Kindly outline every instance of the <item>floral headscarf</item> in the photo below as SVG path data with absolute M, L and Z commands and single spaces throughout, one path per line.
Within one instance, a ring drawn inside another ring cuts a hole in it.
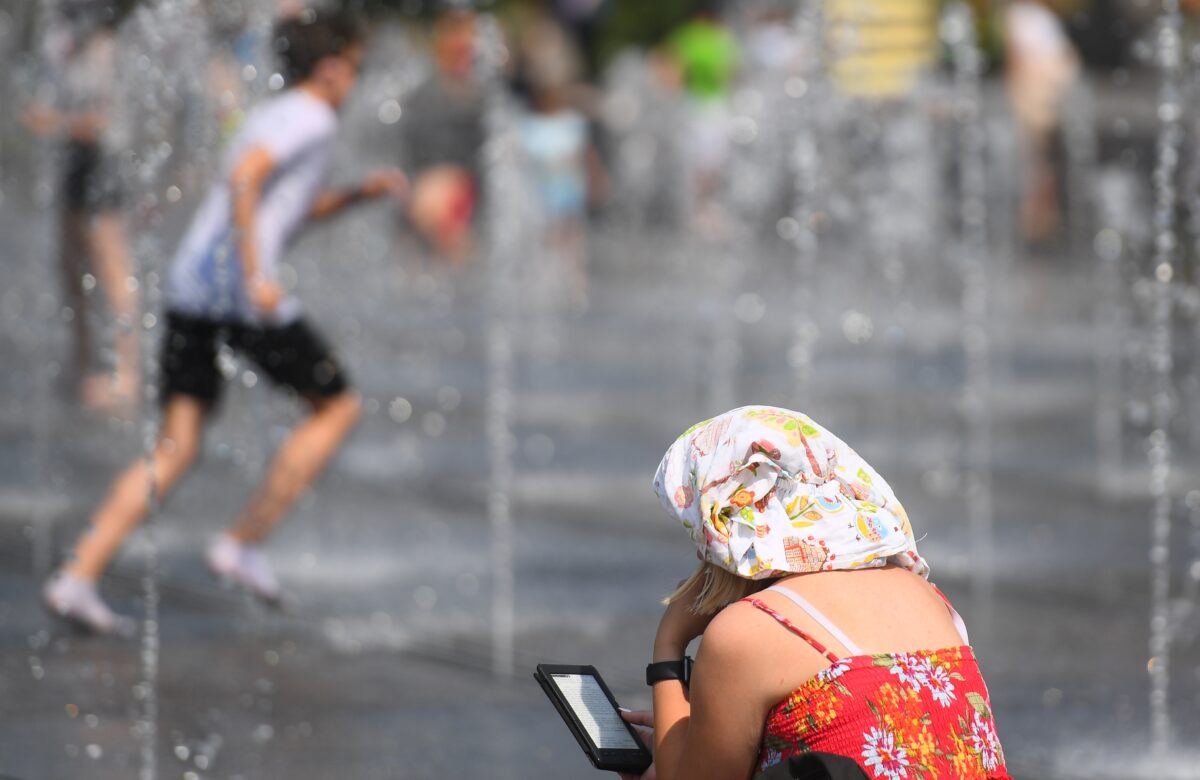
M 853 449 L 805 415 L 778 407 L 744 406 L 693 426 L 666 451 L 653 483 L 663 506 L 685 526 L 703 559 L 744 578 L 759 579 L 824 570 L 871 568 L 893 563 L 928 578 L 929 567 L 917 552 L 913 531 L 905 511 L 887 483 Z

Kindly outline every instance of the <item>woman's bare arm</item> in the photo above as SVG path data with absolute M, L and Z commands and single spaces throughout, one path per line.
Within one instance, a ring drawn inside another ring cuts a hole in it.
M 696 660 L 689 689 L 674 681 L 657 683 L 654 688 L 655 738 L 655 762 L 658 780 L 725 780 L 750 777 L 753 773 L 767 713 L 774 702 L 768 700 L 774 687 L 767 678 L 774 670 L 758 658 L 753 638 L 762 625 L 748 605 L 734 604 L 722 611 L 706 628 Z

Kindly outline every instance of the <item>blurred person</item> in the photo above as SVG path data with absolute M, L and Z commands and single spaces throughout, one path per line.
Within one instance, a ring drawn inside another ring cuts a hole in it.
M 278 449 L 262 483 L 233 525 L 208 548 L 207 563 L 216 574 L 269 601 L 279 598 L 279 585 L 259 546 L 298 497 L 316 478 L 358 420 L 360 403 L 330 347 L 302 315 L 300 301 L 283 289 L 276 273 L 288 240 L 310 219 L 323 219 L 354 203 L 403 191 L 404 178 L 397 170 L 375 172 L 358 188 L 342 192 L 322 189 L 338 123 L 337 111 L 356 83 L 363 51 L 357 26 L 344 15 L 313 15 L 281 24 L 276 37 L 287 44 L 281 55 L 291 88 L 253 109 L 225 152 L 222 177 L 216 181 L 196 213 L 168 272 L 166 326 L 160 361 L 162 429 L 149 464 L 141 457 L 118 477 L 65 566 L 47 581 L 42 594 L 50 610 L 98 632 L 124 632 L 132 624 L 101 601 L 96 583 L 125 538 L 148 513 L 150 496 L 165 497 L 199 454 L 204 427 L 219 400 L 223 378 L 217 352 L 230 348 L 245 354 L 271 381 L 295 393 L 309 405 L 309 413 Z
M 119 157 L 127 145 L 114 109 L 118 28 L 129 6 L 103 0 L 74 0 L 60 6 L 61 18 L 47 37 L 48 57 L 59 72 L 55 105 L 33 105 L 26 110 L 23 121 L 35 134 L 58 139 L 63 175 L 61 186 L 60 268 L 73 331 L 73 364 L 78 381 L 78 395 L 85 408 L 131 417 L 136 408 L 141 390 L 137 321 L 138 297 L 132 276 L 133 266 L 122 212 L 123 196 L 119 173 Z M 89 315 L 89 274 L 99 284 L 115 322 L 115 365 L 112 373 L 93 372 L 93 336 Z
M 774 74 L 790 72 L 797 69 L 802 52 L 799 37 L 791 25 L 791 15 L 789 6 L 770 2 L 751 12 L 745 38 L 746 60 L 746 70 Z
M 849 446 L 805 415 L 779 408 L 753 406 L 736 409 L 690 428 L 667 450 L 653 483 L 664 508 L 686 528 L 703 563 L 669 598 L 654 641 L 646 683 L 653 685 L 653 711 L 626 714 L 654 743 L 654 766 L 645 776 L 659 780 L 748 778 L 797 757 L 817 752 L 852 759 L 872 777 L 1009 778 L 987 690 L 960 616 L 928 579 L 929 567 L 919 554 L 907 514 L 884 479 Z M 689 642 L 703 636 L 693 667 L 684 660 Z
M 1062 222 L 1062 205 L 1060 201 L 1060 177 L 1056 167 L 1055 143 L 1061 123 L 1063 107 L 1067 93 L 1078 78 L 1080 68 L 1078 56 L 1059 19 L 1041 0 L 1015 0 L 1007 5 L 1004 14 L 1006 88 L 1016 122 L 1022 150 L 1023 168 L 1020 214 L 1021 228 L 1026 239 L 1036 242 L 1051 236 Z
M 434 72 L 408 99 L 401 122 L 402 159 L 413 180 L 408 216 L 417 231 L 439 256 L 459 263 L 469 254 L 472 244 L 472 227 L 482 182 L 480 152 L 486 137 L 483 93 L 475 74 L 477 23 L 476 15 L 468 10 L 452 9 L 441 13 L 434 23 L 432 34 Z
M 587 116 L 577 108 L 578 85 L 583 69 L 578 51 L 557 22 L 545 14 L 527 20 L 520 26 L 518 79 L 524 85 L 529 107 L 518 123 L 520 146 L 530 174 L 540 213 L 546 224 L 544 247 L 552 258 L 565 261 L 572 305 L 578 309 L 586 308 L 588 295 L 585 226 L 588 205 L 601 197 L 605 175 L 591 138 Z
M 714 208 L 730 153 L 729 134 L 731 92 L 739 65 L 740 53 L 734 36 L 720 20 L 717 0 L 705 0 L 693 18 L 672 34 L 667 44 L 667 51 L 679 74 L 680 82 L 691 103 L 686 152 L 692 172 L 691 191 L 693 199 L 693 218 L 699 221 L 701 227 L 718 228 L 718 220 Z
M 609 0 L 550 0 L 549 5 L 557 22 L 569 33 L 581 55 L 585 78 L 591 80 L 599 76 L 601 34 L 604 20 L 613 3 Z

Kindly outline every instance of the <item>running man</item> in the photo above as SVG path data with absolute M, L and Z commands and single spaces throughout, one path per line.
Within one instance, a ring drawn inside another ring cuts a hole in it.
M 309 404 L 309 414 L 280 446 L 261 485 L 231 527 L 211 544 L 206 558 L 213 572 L 269 601 L 279 598 L 279 585 L 259 546 L 301 493 L 314 481 L 358 420 L 361 406 L 331 349 L 303 317 L 300 302 L 279 284 L 276 269 L 289 240 L 307 220 L 325 218 L 358 201 L 403 193 L 407 181 L 398 170 L 373 173 L 355 190 L 340 192 L 322 190 L 338 122 L 337 111 L 356 83 L 362 55 L 361 34 L 345 16 L 337 15 L 302 16 L 282 23 L 275 35 L 291 88 L 254 109 L 228 145 L 220 178 L 211 189 L 179 246 L 168 276 L 166 326 L 160 361 L 162 430 L 151 460 L 137 459 L 117 479 L 63 568 L 48 580 L 42 594 L 51 611 L 100 633 L 126 633 L 133 622 L 114 613 L 99 596 L 96 582 L 126 537 L 148 514 L 151 484 L 157 496 L 165 496 L 193 463 L 200 449 L 204 425 L 219 401 L 222 379 L 215 357 L 223 344 L 241 352 L 275 383 L 291 390 Z

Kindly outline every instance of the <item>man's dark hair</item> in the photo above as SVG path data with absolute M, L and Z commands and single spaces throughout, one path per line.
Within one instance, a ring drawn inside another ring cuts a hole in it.
M 100 29 L 117 29 L 138 4 L 138 0 L 62 0 L 57 12 L 86 35 Z
M 280 59 L 285 79 L 290 86 L 304 81 L 312 75 L 318 63 L 326 57 L 337 56 L 361 42 L 363 38 L 362 30 L 354 17 L 344 12 L 330 12 L 322 13 L 309 10 L 279 23 L 274 31 L 275 50 Z

